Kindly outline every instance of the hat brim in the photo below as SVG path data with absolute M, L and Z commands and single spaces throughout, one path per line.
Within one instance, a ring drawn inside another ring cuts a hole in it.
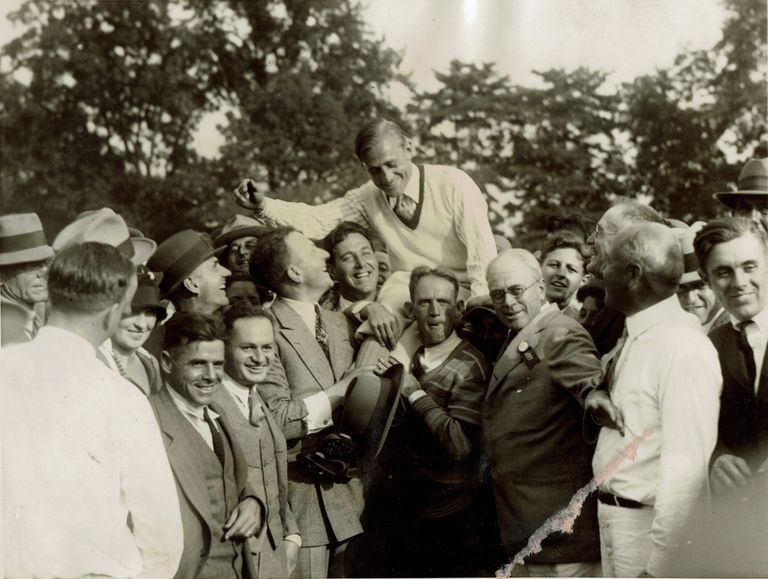
M 366 375 L 357 378 L 351 382 L 347 391 L 342 419 L 342 430 L 353 436 L 364 449 L 364 457 L 369 460 L 377 457 L 383 449 L 397 411 L 400 394 L 406 373 L 402 364 L 395 364 L 380 376 Z
M 134 250 L 134 254 L 130 259 L 133 264 L 138 266 L 145 263 L 154 253 L 158 245 L 153 240 L 146 238 L 129 238 Z
M 713 197 L 727 206 L 732 208 L 739 200 L 758 200 L 762 196 L 768 205 L 768 191 L 756 190 L 744 190 L 742 191 L 718 192 L 713 194 Z
M 270 228 L 265 226 L 246 226 L 244 227 L 238 228 L 222 234 L 217 237 L 214 241 L 214 246 L 218 248 L 223 246 L 225 247 L 235 240 L 246 236 L 259 237 L 270 231 Z
M 55 253 L 51 247 L 46 245 L 0 254 L 0 265 L 4 266 L 45 260 L 54 257 Z
M 164 291 L 161 291 L 161 297 L 165 299 L 174 292 L 193 271 L 201 264 L 213 256 L 217 257 L 226 250 L 226 246 L 218 248 L 214 248 L 202 255 L 199 260 L 197 260 L 195 264 L 189 268 L 172 284 Z

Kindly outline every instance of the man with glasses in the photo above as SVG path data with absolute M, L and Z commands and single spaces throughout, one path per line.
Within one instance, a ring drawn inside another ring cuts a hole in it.
M 48 299 L 47 272 L 49 264 L 54 254 L 53 250 L 47 243 L 39 217 L 33 213 L 26 214 L 12 214 L 0 216 L 0 309 L 2 320 L 2 344 L 30 341 L 43 324 L 45 305 Z
M 587 332 L 578 322 L 562 314 L 556 304 L 547 303 L 540 265 L 531 253 L 520 248 L 503 251 L 488 267 L 487 279 L 493 306 L 499 319 L 509 330 L 509 336 L 496 361 L 484 404 L 483 429 L 489 446 L 492 476 L 502 543 L 510 559 L 525 547 L 530 536 L 551 516 L 567 505 L 575 493 L 591 481 L 592 448 L 582 437 L 583 398 L 590 390 L 592 381 L 601 371 L 594 345 Z M 586 500 L 570 534 L 553 532 L 542 542 L 542 550 L 525 558 L 512 569 L 512 576 L 600 576 L 600 556 L 595 497 Z

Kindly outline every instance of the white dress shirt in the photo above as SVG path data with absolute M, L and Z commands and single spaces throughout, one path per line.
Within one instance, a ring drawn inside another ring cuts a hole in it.
M 46 325 L 32 342 L 2 349 L 0 356 L 2 407 L 5 577 L 70 577 L 89 576 L 171 578 L 175 573 L 183 550 L 183 534 L 177 492 L 157 423 L 148 401 L 140 391 L 97 359 L 94 347 L 77 334 Z
M 215 452 L 211 430 L 209 425 L 205 418 L 205 412 L 206 408 L 193 405 L 182 396 L 169 386 L 166 386 L 168 392 L 174 403 L 184 417 L 195 429 L 201 436 L 209 448 Z M 217 413 L 209 408 L 206 409 L 215 427 L 218 428 L 218 423 L 214 422 L 220 417 Z
M 322 391 L 304 398 L 303 400 L 307 408 L 308 414 L 304 419 L 307 425 L 308 434 L 319 432 L 333 425 L 332 414 L 332 410 L 329 398 L 325 392 Z M 316 335 L 316 312 L 315 308 L 316 304 L 307 302 L 303 302 L 287 298 L 281 297 L 279 299 L 284 302 L 295 311 L 307 326 L 312 336 Z
M 756 395 L 759 387 L 762 368 L 768 342 L 768 306 L 753 317 L 751 321 L 755 322 L 758 331 L 747 331 L 747 339 L 752 349 L 753 357 L 755 363 L 756 373 L 755 380 L 753 385 Z M 731 322 L 736 331 L 740 331 L 738 325 L 740 321 L 730 315 Z
M 634 500 L 655 508 L 651 536 L 653 547 L 646 569 L 652 575 L 660 576 L 657 566 L 665 549 L 671 547 L 671 537 L 677 525 L 684 523 L 707 487 L 708 462 L 717 440 L 719 405 L 722 380 L 717 351 L 702 331 L 698 319 L 682 310 L 675 295 L 626 318 L 627 339 L 617 361 L 610 390 L 612 401 L 623 413 L 626 431 L 623 437 L 615 429 L 601 428 L 593 461 L 593 469 L 602 490 L 620 497 Z M 635 456 L 626 459 L 612 472 L 605 472 L 606 467 L 631 441 L 648 430 L 649 435 L 639 446 Z

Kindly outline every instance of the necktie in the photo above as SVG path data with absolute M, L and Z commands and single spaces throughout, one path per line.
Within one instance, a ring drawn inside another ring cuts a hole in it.
M 739 330 L 739 334 L 738 345 L 744 360 L 750 385 L 754 385 L 756 377 L 756 366 L 754 358 L 753 343 L 756 337 L 757 325 L 754 321 L 748 321 L 740 322 L 737 326 Z
M 316 316 L 315 321 L 315 336 L 316 340 L 323 350 L 326 357 L 330 362 L 330 357 L 327 332 L 322 319 L 320 306 L 316 304 L 315 309 Z
M 249 398 L 249 407 L 250 421 L 252 425 L 260 425 L 265 417 L 264 411 L 258 396 L 256 393 L 256 386 L 252 386 Z
M 204 409 L 204 416 L 205 420 L 211 432 L 214 452 L 219 460 L 222 466 L 224 466 L 225 460 L 225 453 L 222 436 L 212 417 L 210 415 L 207 408 Z
M 411 368 L 411 373 L 417 380 L 421 380 L 422 376 L 426 373 L 423 365 L 422 358 L 425 352 L 424 346 L 420 346 L 416 351 L 412 359 Z
M 394 209 L 395 214 L 406 224 L 408 224 L 412 221 L 416 207 L 416 202 L 405 194 L 401 194 L 397 199 Z

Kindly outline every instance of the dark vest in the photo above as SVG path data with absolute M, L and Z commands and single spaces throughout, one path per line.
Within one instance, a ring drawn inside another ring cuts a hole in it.
M 230 541 L 224 541 L 224 524 L 238 502 L 237 488 L 234 471 L 234 458 L 228 438 L 224 430 L 220 427 L 225 451 L 225 464 L 223 469 L 217 457 L 190 423 L 189 427 L 192 431 L 198 466 L 206 482 L 210 509 L 213 518 L 212 533 L 207 544 L 208 554 L 201 563 L 196 578 L 201 579 L 242 578 L 243 561 L 241 555 L 241 547 Z

